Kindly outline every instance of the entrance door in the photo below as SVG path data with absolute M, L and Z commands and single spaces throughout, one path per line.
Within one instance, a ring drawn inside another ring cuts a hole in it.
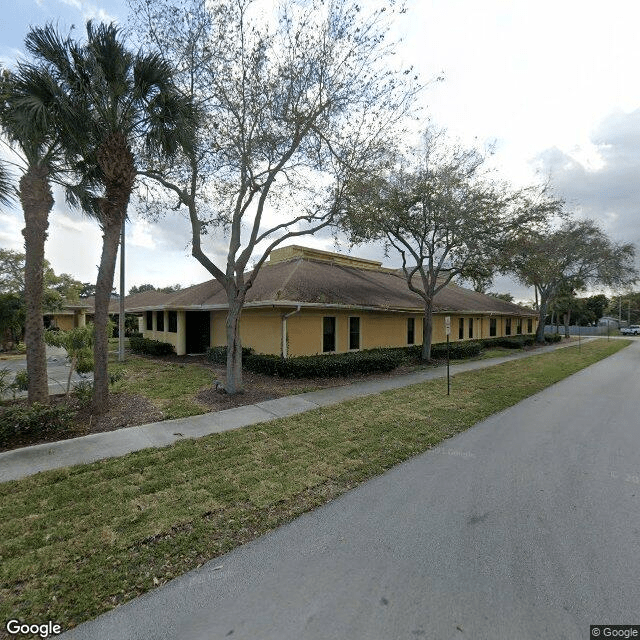
M 206 311 L 186 311 L 186 351 L 188 354 L 205 353 L 210 344 L 210 312 Z

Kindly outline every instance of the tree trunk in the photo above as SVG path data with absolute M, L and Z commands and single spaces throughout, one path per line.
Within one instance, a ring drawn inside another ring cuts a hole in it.
M 109 398 L 108 377 L 108 338 L 107 334 L 108 312 L 113 282 L 118 247 L 120 236 L 121 224 L 117 221 L 104 226 L 102 254 L 96 285 L 94 322 L 95 328 L 94 351 L 94 385 L 92 405 L 94 414 L 102 414 L 108 411 Z
M 48 403 L 49 399 L 46 354 L 42 305 L 43 291 L 44 247 L 47 236 L 48 216 L 54 202 L 48 179 L 48 170 L 40 165 L 29 169 L 20 180 L 20 197 L 25 219 L 25 227 L 22 233 L 25 240 L 25 284 L 24 295 L 26 308 L 25 327 L 25 335 L 28 381 L 28 401 L 30 405 L 35 402 Z
M 571 309 L 569 309 L 565 315 L 564 317 L 565 337 L 568 338 L 570 337 L 569 329 L 570 323 L 571 313 Z
M 227 295 L 229 308 L 226 321 L 227 345 L 227 361 L 226 384 L 225 388 L 228 394 L 232 395 L 243 392 L 242 373 L 242 348 L 240 336 L 240 321 L 243 303 L 244 303 L 244 296 L 239 294 L 235 289 L 229 288 Z
M 423 328 L 422 359 L 424 361 L 429 361 L 431 358 L 432 334 L 433 314 L 433 305 L 431 300 L 424 303 Z
M 536 343 L 542 344 L 545 342 L 544 337 L 544 330 L 548 303 L 546 298 L 541 295 L 540 301 L 539 312 L 539 319 L 538 326 L 536 332 Z
M 108 337 L 106 331 L 108 320 L 108 311 L 113 283 L 116 259 L 122 226 L 126 217 L 128 205 L 136 176 L 135 161 L 126 137 L 122 132 L 114 132 L 106 139 L 97 152 L 97 160 L 104 175 L 105 195 L 101 203 L 101 222 L 103 230 L 103 248 L 96 286 L 95 303 L 94 379 L 93 412 L 100 415 L 108 410 L 109 391 L 108 386 Z

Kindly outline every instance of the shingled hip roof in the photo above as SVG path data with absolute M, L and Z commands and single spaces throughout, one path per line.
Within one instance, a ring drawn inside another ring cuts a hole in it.
M 265 263 L 247 294 L 245 307 L 284 307 L 295 305 L 314 307 L 336 307 L 423 312 L 423 299 L 409 290 L 404 277 L 388 269 L 362 269 L 327 261 L 304 258 L 295 258 L 274 263 Z M 124 300 L 127 312 L 140 312 L 152 309 L 222 310 L 228 308 L 226 291 L 215 279 L 169 294 L 153 291 L 129 296 Z M 434 302 L 434 311 L 455 313 L 536 316 L 536 312 L 508 302 L 450 284 L 437 293 Z M 117 313 L 117 309 L 109 311 Z

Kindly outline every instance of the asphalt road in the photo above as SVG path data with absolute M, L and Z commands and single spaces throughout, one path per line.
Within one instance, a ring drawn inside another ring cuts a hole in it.
M 640 624 L 640 342 L 496 416 L 309 514 L 67 634 L 66 639 L 303 640 L 485 639 L 490 640 L 587 639 L 590 624 Z

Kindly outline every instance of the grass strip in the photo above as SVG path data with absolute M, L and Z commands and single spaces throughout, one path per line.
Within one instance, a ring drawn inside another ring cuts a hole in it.
M 129 356 L 125 362 L 109 361 L 109 373 L 118 379 L 110 388 L 114 393 L 123 392 L 137 393 L 144 396 L 163 411 L 165 419 L 172 419 L 207 413 L 207 408 L 196 401 L 195 397 L 200 390 L 211 386 L 213 379 L 212 371 L 207 368 L 196 364 L 185 365 L 134 356 Z
M 181 442 L 165 449 L 150 449 L 97 463 L 41 473 L 21 480 L 0 484 L 0 619 L 54 620 L 69 628 L 125 602 L 324 503 L 364 481 L 466 429 L 481 420 L 622 349 L 629 341 L 597 341 L 548 353 L 454 376 L 451 397 L 444 393 L 446 382 L 439 379 L 242 429 Z

